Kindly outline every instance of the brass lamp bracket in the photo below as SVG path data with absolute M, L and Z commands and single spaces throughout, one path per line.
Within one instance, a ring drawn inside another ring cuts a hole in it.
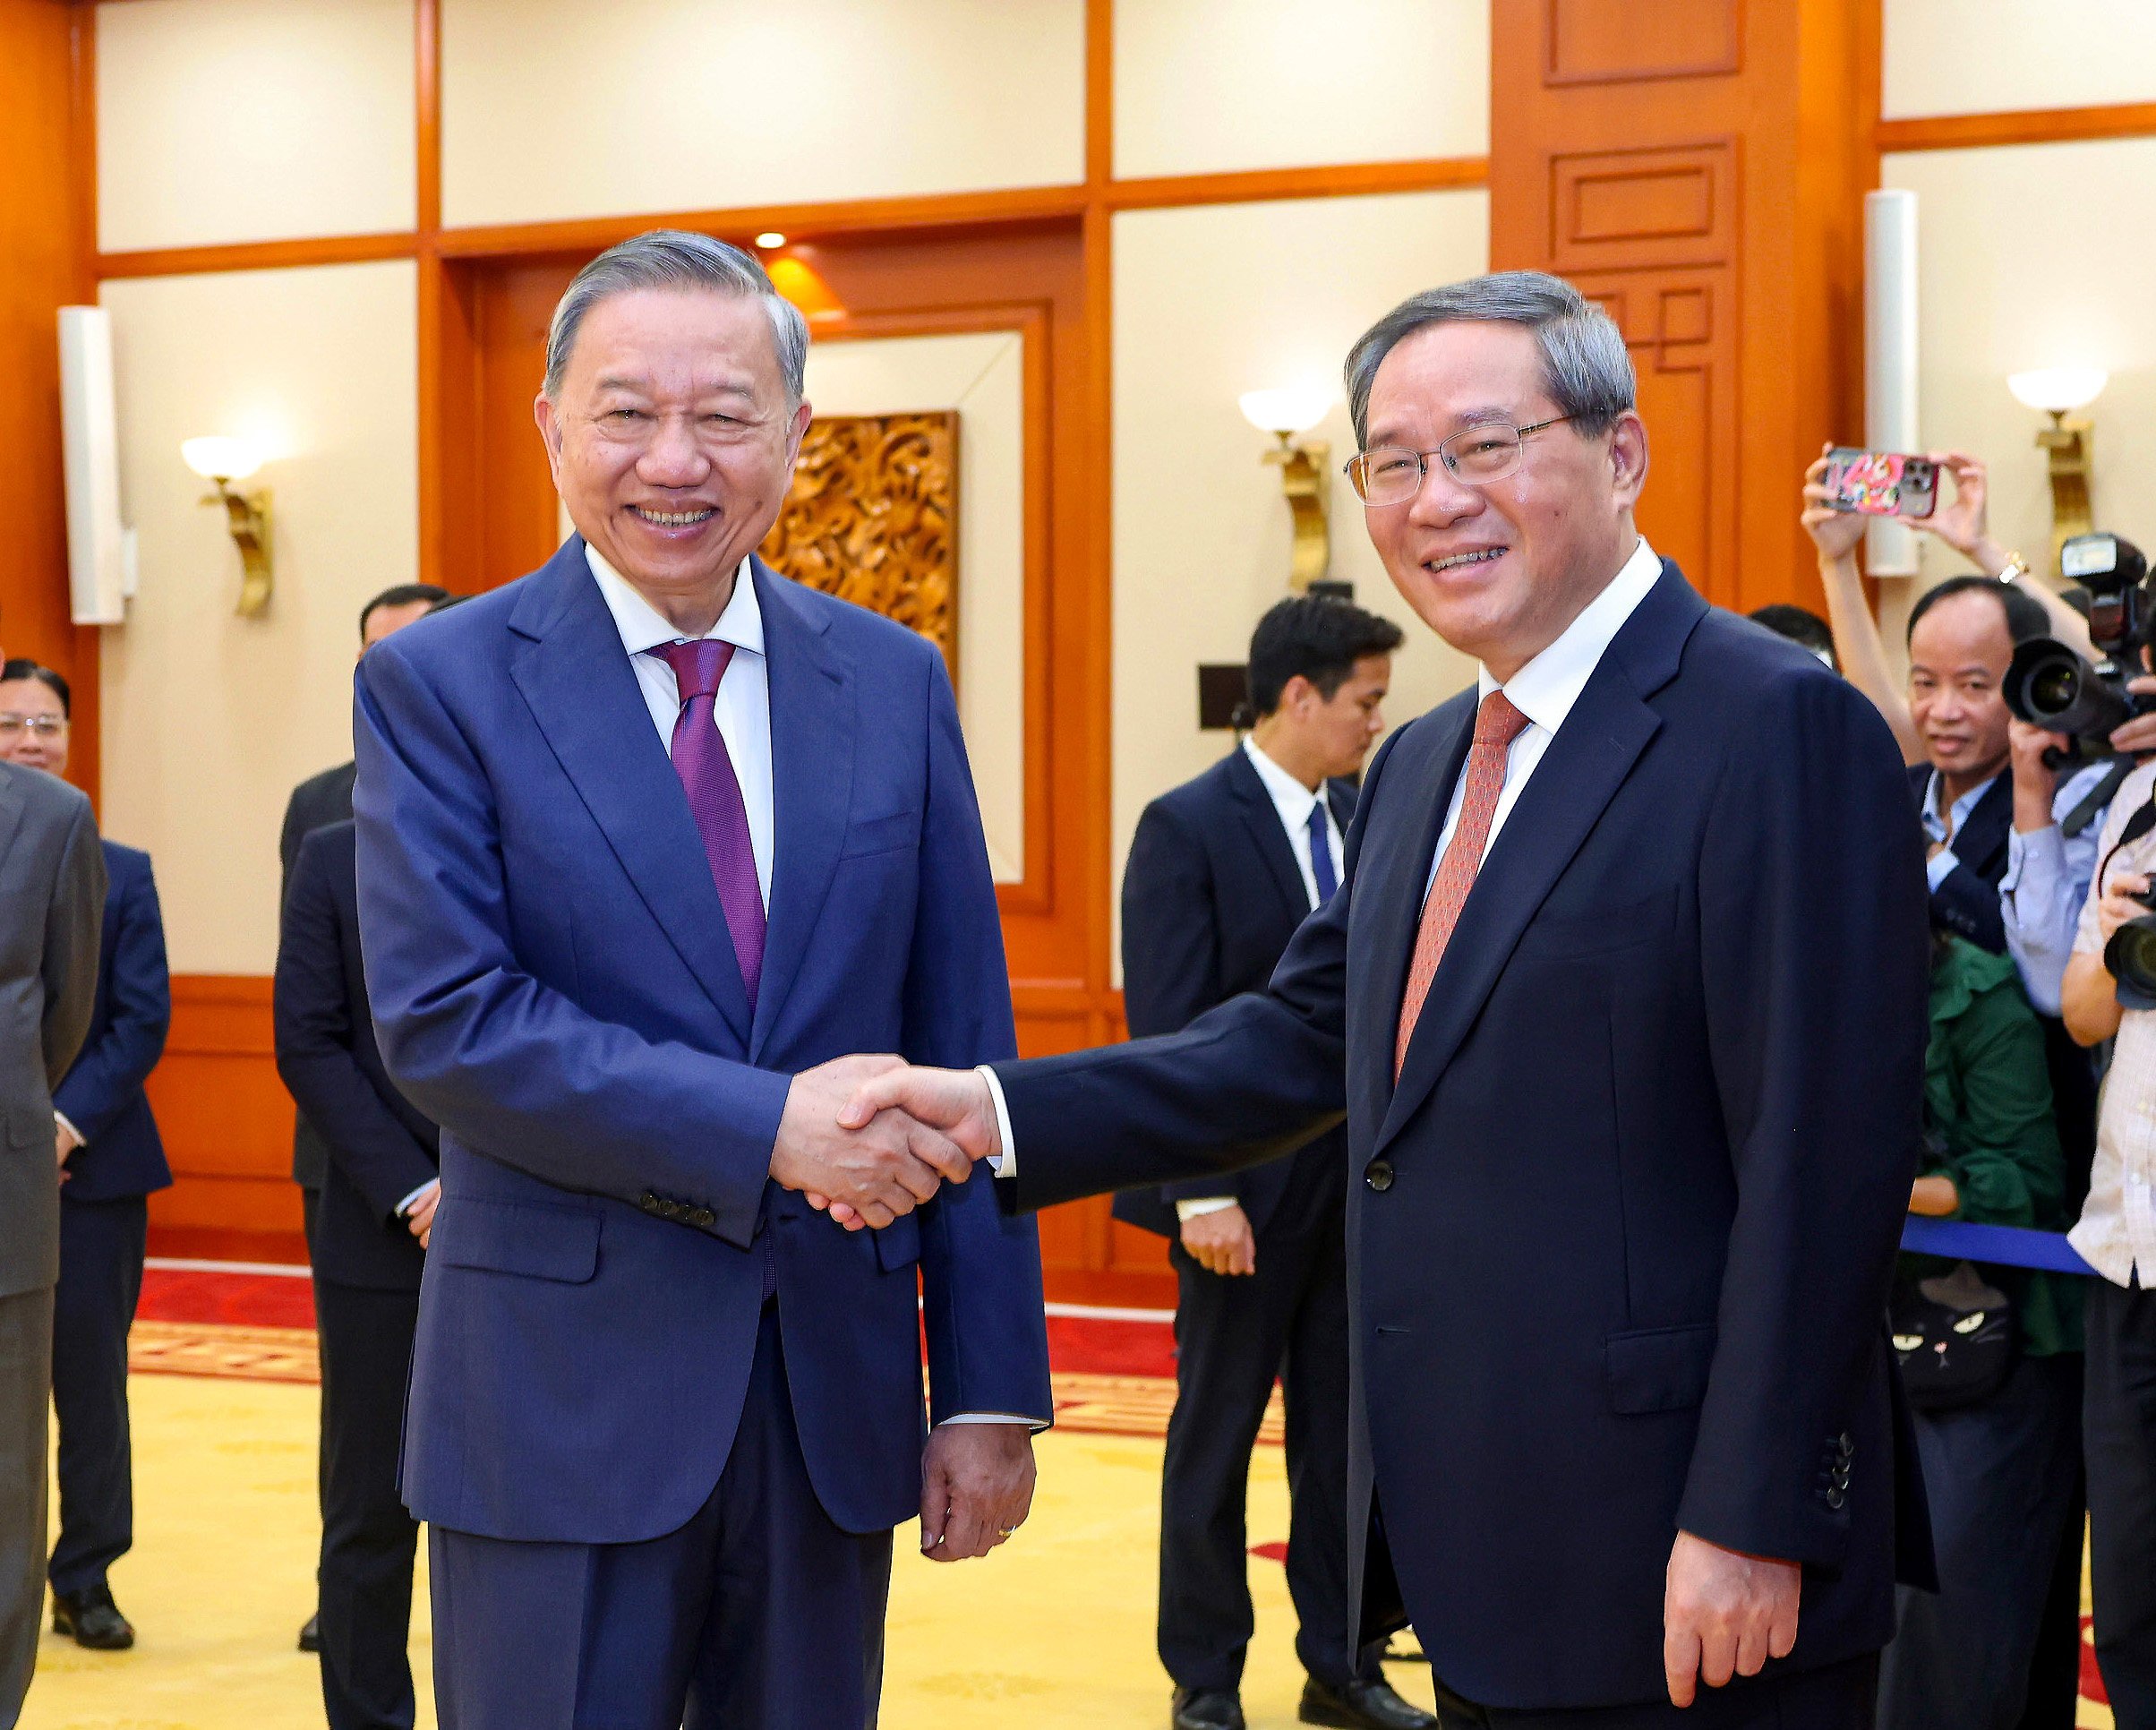
M 2092 424 L 2084 419 L 2068 419 L 2065 412 L 2053 410 L 2051 426 L 2038 432 L 2037 446 L 2048 454 L 2048 469 L 2052 498 L 2053 524 L 2050 575 L 2058 577 L 2060 550 L 2066 540 L 2093 531 L 2090 484 L 2092 461 Z
M 1330 492 L 1329 444 L 1322 441 L 1296 443 L 1288 432 L 1279 432 L 1277 448 L 1263 454 L 1262 461 L 1281 467 L 1283 489 L 1291 514 L 1293 545 L 1288 587 L 1298 594 L 1324 576 L 1330 562 L 1329 503 Z
M 222 504 L 227 512 L 228 531 L 239 552 L 243 567 L 243 584 L 236 608 L 239 617 L 258 618 L 267 611 L 273 589 L 273 570 L 270 546 L 271 496 L 269 488 L 258 488 L 250 492 L 238 492 L 222 478 L 212 478 L 217 491 L 200 501 L 204 505 Z

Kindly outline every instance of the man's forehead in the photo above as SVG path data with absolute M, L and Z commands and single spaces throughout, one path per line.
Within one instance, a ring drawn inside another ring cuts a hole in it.
M 569 363 L 571 372 L 584 372 L 596 388 L 752 388 L 765 373 L 775 374 L 778 358 L 768 320 L 756 299 L 709 291 L 639 289 L 607 297 L 591 307 L 578 332 Z
M 1545 394 L 1539 350 L 1531 331 L 1519 324 L 1476 321 L 1450 321 L 1422 327 L 1401 339 L 1382 359 L 1372 381 L 1368 419 L 1373 443 L 1386 424 L 1443 422 L 1462 424 L 1514 415 Z

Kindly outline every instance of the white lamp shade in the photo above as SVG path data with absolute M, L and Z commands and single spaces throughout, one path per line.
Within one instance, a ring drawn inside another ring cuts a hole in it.
M 231 482 L 243 480 L 253 475 L 261 465 L 261 454 L 245 440 L 230 437 L 207 436 L 185 440 L 180 449 L 183 459 L 191 470 L 201 477 Z
M 1241 412 L 1254 427 L 1264 432 L 1294 435 L 1306 432 L 1322 420 L 1332 406 L 1333 393 L 1326 389 L 1305 386 L 1255 390 L 1243 394 L 1238 399 Z
M 2083 407 L 2099 395 L 2108 381 L 2108 373 L 2102 369 L 2085 367 L 2058 367 L 2032 370 L 2010 375 L 2007 381 L 2010 391 L 2024 406 L 2045 412 L 2063 413 Z

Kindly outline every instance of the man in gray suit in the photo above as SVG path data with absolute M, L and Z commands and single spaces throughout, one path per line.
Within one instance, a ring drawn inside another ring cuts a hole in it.
M 92 1015 L 107 875 L 96 826 L 86 796 L 51 775 L 0 762 L 0 1725 L 14 1725 L 34 1667 L 44 1597 L 47 1518 L 47 1420 L 59 1230 L 60 1143 L 50 1095 L 77 1056 Z M 0 728 L 23 725 L 22 716 L 0 714 Z

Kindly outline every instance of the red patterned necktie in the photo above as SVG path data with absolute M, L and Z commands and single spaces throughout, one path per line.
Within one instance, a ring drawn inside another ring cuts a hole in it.
M 1396 1043 L 1394 1077 L 1397 1083 L 1418 1019 L 1434 976 L 1478 871 L 1504 783 L 1509 747 L 1530 722 L 1499 689 L 1482 698 L 1463 776 L 1464 791 L 1458 823 L 1426 896 L 1402 1002 Z

